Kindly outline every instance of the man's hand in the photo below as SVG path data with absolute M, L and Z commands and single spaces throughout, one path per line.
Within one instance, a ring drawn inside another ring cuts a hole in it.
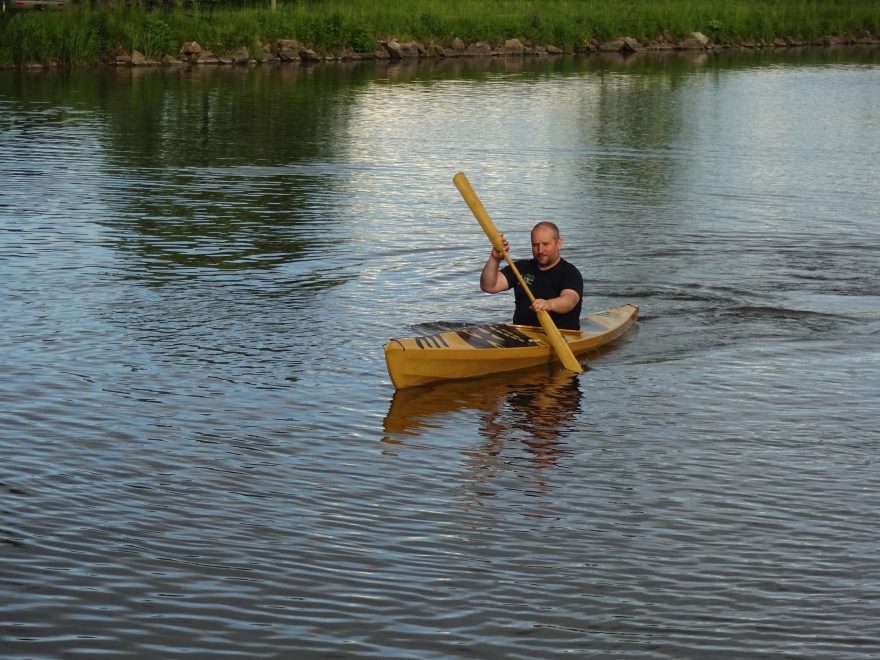
M 502 253 L 497 250 L 493 248 L 491 254 L 491 258 L 495 260 L 500 262 L 504 258 Z M 503 242 L 504 251 L 509 253 L 509 243 L 502 233 L 500 236 Z

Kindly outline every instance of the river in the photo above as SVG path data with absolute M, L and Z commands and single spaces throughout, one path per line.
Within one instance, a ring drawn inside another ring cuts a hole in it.
M 769 52 L 234 68 L 0 72 L 0 652 L 4 658 L 367 657 L 867 658 L 880 656 L 880 483 L 877 399 L 880 383 L 880 51 L 851 48 Z M 554 368 L 395 392 L 383 364 L 384 342 L 447 324 L 509 320 L 513 299 L 479 292 L 478 277 L 490 246 L 451 182 L 463 170 L 518 257 L 529 255 L 528 230 L 538 219 L 553 218 L 563 230 L 563 252 L 586 276 L 585 313 L 632 302 L 641 308 L 638 327 L 588 360 L 580 376 Z

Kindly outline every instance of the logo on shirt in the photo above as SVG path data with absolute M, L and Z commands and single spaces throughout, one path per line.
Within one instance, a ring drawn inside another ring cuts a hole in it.
M 531 273 L 528 273 L 524 274 L 523 279 L 528 286 L 534 285 L 533 284 L 535 280 L 534 275 Z

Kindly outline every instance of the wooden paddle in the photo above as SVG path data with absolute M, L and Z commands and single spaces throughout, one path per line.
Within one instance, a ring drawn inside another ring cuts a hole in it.
M 530 301 L 534 302 L 535 298 L 513 261 L 504 248 L 503 239 L 465 175 L 459 171 L 453 178 L 454 183 L 489 239 L 494 249 L 501 253 L 511 268 Z M 547 311 L 543 310 L 537 310 L 537 317 L 550 343 L 564 366 L 568 369 L 578 373 L 582 372 L 582 368 Z

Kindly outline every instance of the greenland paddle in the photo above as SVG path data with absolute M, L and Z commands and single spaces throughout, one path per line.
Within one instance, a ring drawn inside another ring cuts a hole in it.
M 502 237 L 464 174 L 460 172 L 453 177 L 453 181 L 458 190 L 486 234 L 494 249 L 501 253 L 511 268 L 530 301 L 534 302 L 535 298 L 513 261 L 505 249 Z M 570 370 L 578 373 L 582 372 L 582 368 L 547 311 L 543 310 L 537 310 L 537 317 L 550 343 L 564 366 Z

